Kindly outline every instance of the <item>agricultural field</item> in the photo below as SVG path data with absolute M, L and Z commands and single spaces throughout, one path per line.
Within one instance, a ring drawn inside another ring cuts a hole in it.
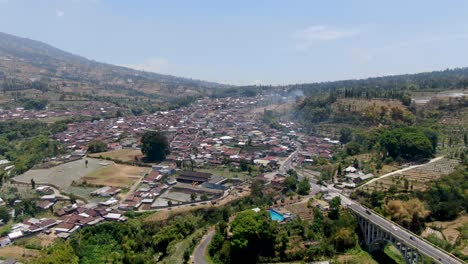
M 427 227 L 428 226 L 441 231 L 445 239 L 451 243 L 451 244 L 455 244 L 457 239 L 461 235 L 461 231 L 464 225 L 468 225 L 468 215 L 463 215 L 452 221 L 438 221 L 427 223 Z
M 100 186 L 109 186 L 118 187 L 129 188 L 138 180 L 142 178 L 143 174 L 149 170 L 144 168 L 133 166 L 118 164 L 108 164 L 110 165 L 97 169 L 92 172 L 81 178 L 81 182 L 85 182 L 89 185 Z
M 364 189 L 375 190 L 388 190 L 392 185 L 396 186 L 398 190 L 402 190 L 406 189 L 404 185 L 407 180 L 409 184 L 410 189 L 412 185 L 412 190 L 423 190 L 427 187 L 427 183 L 436 179 L 440 178 L 442 176 L 447 175 L 453 172 L 455 168 L 459 163 L 459 161 L 454 159 L 441 159 L 441 160 L 416 168 L 402 172 L 402 173 L 381 179 L 370 184 L 365 186 Z
M 90 154 L 89 157 L 100 158 L 98 157 L 108 158 L 116 160 L 127 161 L 134 161 L 135 157 L 135 156 L 140 157 L 142 156 L 141 150 L 135 149 L 120 149 L 122 150 L 117 150 L 99 153 Z

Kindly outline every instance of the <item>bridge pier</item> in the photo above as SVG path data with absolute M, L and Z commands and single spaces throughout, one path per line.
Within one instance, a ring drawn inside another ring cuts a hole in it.
M 369 251 L 382 250 L 384 249 L 386 243 L 391 243 L 397 248 L 404 258 L 407 264 L 418 264 L 419 260 L 420 254 L 417 249 L 412 248 L 403 241 L 401 241 L 397 238 L 387 231 L 382 229 L 378 226 L 369 221 L 365 218 L 357 215 L 358 219 L 358 223 L 360 227 L 363 234 L 365 243 Z

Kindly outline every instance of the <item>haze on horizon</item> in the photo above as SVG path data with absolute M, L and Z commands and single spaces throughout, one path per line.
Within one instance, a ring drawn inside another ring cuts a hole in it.
M 44 42 L 63 50 L 95 60 L 159 73 L 238 85 L 253 84 L 284 84 L 348 79 L 418 72 L 468 66 L 468 18 L 466 14 L 468 2 L 456 1 L 390 1 L 386 3 L 360 0 L 319 2 L 302 0 L 292 1 L 251 1 L 247 0 L 231 1 L 170 1 L 48 0 L 0 0 L 0 31 Z

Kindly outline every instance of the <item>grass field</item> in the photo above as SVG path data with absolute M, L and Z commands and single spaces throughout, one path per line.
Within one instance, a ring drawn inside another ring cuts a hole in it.
M 122 150 L 117 150 L 99 153 L 91 154 L 88 156 L 98 158 L 100 155 L 104 158 L 109 158 L 117 160 L 128 161 L 133 161 L 135 157 L 136 156 L 140 156 L 142 155 L 141 150 L 129 149 L 120 149 Z
M 118 164 L 112 164 L 105 167 L 100 168 L 81 178 L 82 181 L 85 181 L 89 184 L 100 186 L 127 187 L 127 188 L 131 187 L 134 183 L 142 177 L 140 173 L 148 171 L 140 167 Z

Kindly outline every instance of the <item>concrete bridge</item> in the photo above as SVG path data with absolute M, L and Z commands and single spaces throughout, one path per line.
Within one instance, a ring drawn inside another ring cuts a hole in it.
M 408 264 L 415 264 L 419 263 L 422 255 L 432 258 L 436 263 L 453 264 L 461 264 L 465 263 L 449 253 L 442 250 L 407 230 L 386 219 L 385 218 L 340 194 L 343 204 L 353 211 L 357 217 L 359 225 L 363 234 L 365 243 L 369 251 L 383 250 L 386 244 L 390 243 L 398 249 Z

